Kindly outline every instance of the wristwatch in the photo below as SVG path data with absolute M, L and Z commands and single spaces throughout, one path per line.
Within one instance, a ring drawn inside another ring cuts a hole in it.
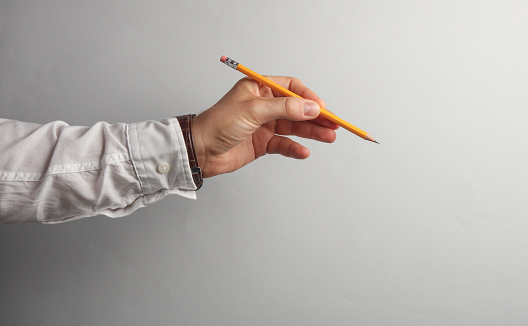
M 192 174 L 193 180 L 196 186 L 197 190 L 201 188 L 203 184 L 203 180 L 202 173 L 197 161 L 193 141 L 191 129 L 191 123 L 192 119 L 197 115 L 193 114 L 189 114 L 187 115 L 177 116 L 176 118 L 179 122 L 187 150 L 189 162 Z

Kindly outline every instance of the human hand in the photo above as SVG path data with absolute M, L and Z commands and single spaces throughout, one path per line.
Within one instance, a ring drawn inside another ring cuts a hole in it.
M 243 78 L 214 106 L 195 117 L 192 121 L 192 134 L 197 160 L 204 178 L 234 171 L 266 154 L 278 154 L 297 159 L 305 159 L 311 154 L 307 148 L 285 136 L 292 135 L 329 143 L 334 142 L 336 138 L 335 130 L 340 126 L 322 117 L 318 117 L 321 109 L 326 107 L 325 103 L 299 80 L 291 77 L 280 77 L 268 76 L 268 78 L 304 98 L 286 97 L 249 78 Z

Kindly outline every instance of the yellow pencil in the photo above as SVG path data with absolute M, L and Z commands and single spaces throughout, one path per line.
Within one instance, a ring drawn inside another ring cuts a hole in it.
M 233 60 L 223 55 L 220 60 L 222 62 L 236 70 L 240 71 L 249 77 L 263 84 L 280 93 L 285 96 L 295 97 L 302 98 L 302 97 L 285 88 L 261 75 L 255 72 Z M 371 137 L 364 131 L 356 127 L 332 113 L 327 110 L 321 108 L 320 115 L 346 129 L 353 133 L 362 138 L 379 144 L 378 142 Z

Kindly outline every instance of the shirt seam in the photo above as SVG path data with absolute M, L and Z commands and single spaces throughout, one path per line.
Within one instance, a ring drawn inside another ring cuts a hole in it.
M 133 158 L 132 154 L 132 150 L 130 142 L 129 128 L 129 124 L 127 124 L 125 129 L 127 145 L 128 149 L 129 156 L 133 167 L 134 172 L 139 183 L 141 191 L 144 192 L 144 187 L 138 172 L 135 161 L 131 158 Z
M 149 189 L 148 191 L 149 193 L 151 191 L 152 187 L 148 174 L 148 171 L 145 165 L 144 160 L 142 154 L 140 141 L 138 132 L 137 131 L 137 126 L 133 126 L 135 127 L 135 136 L 137 145 L 137 149 L 139 156 L 140 161 L 143 166 L 142 166 L 144 173 L 147 185 Z M 146 193 L 148 192 L 144 189 L 143 187 L 143 192 Z
M 132 160 L 127 155 L 129 153 L 123 152 L 105 155 L 99 162 L 76 163 L 50 166 L 46 172 L 18 171 L 0 170 L 0 181 L 25 182 L 37 182 L 49 176 L 94 171 L 99 170 L 107 166 L 130 161 Z

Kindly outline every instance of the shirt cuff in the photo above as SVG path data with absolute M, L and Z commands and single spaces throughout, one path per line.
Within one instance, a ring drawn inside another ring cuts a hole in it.
M 195 191 L 196 187 L 193 180 L 186 147 L 178 120 L 174 118 L 169 118 L 159 121 L 148 121 L 137 123 L 132 123 L 127 126 L 127 141 L 133 166 L 141 188 L 144 194 L 149 195 L 165 193 L 176 193 L 185 197 L 196 199 Z M 159 197 L 155 195 L 152 199 Z

